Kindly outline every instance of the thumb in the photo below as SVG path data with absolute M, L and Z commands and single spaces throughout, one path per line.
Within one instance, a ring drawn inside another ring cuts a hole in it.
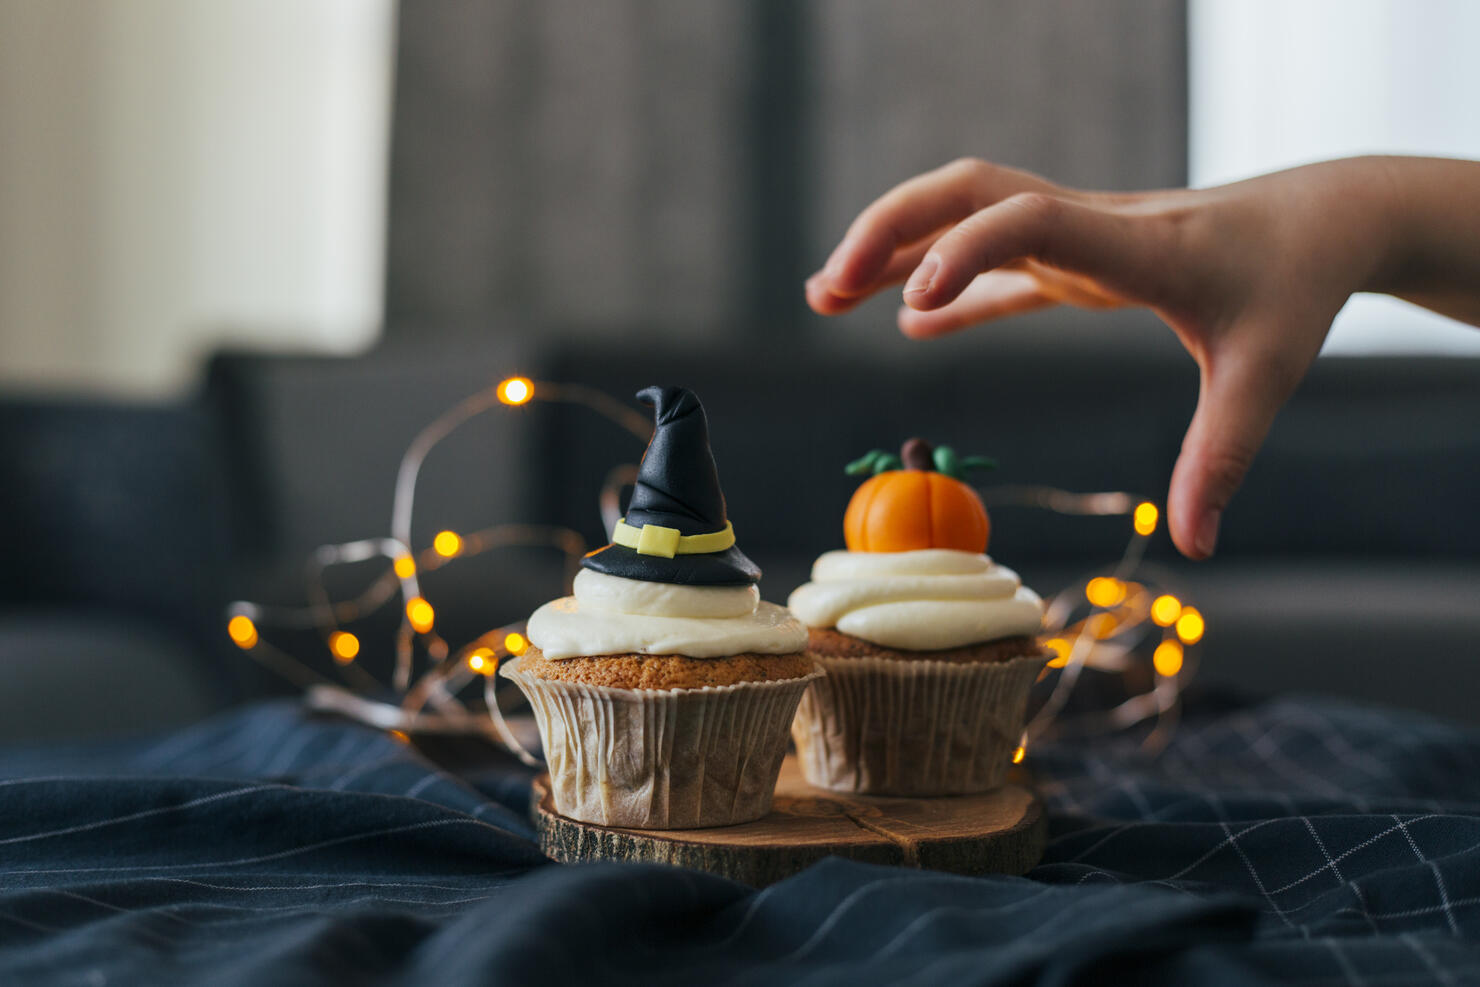
M 1172 475 L 1168 499 L 1169 529 L 1175 545 L 1186 556 L 1197 561 L 1213 555 L 1223 512 L 1241 484 L 1278 411 L 1299 377 L 1284 372 L 1276 361 L 1238 353 L 1221 353 L 1203 360 L 1199 400 Z

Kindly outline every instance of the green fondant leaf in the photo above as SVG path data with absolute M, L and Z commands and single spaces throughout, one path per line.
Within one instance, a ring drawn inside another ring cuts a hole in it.
M 960 474 L 958 457 L 952 448 L 948 446 L 937 446 L 933 453 L 933 460 L 937 472 L 960 480 Z
M 886 454 L 881 450 L 876 449 L 870 451 L 860 458 L 849 463 L 845 467 L 845 474 L 852 476 L 862 475 L 874 471 L 874 466 L 878 458 Z
M 873 465 L 873 471 L 876 475 L 887 471 L 903 469 L 903 463 L 899 456 L 888 454 L 881 454 L 875 461 Z
M 998 462 L 993 458 L 982 456 L 970 456 L 959 459 L 958 468 L 963 472 L 968 470 L 977 469 L 994 469 L 998 468 Z

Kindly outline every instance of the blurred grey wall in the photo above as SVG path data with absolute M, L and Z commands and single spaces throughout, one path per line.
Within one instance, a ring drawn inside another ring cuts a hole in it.
M 855 212 L 892 183 L 967 153 L 1031 169 L 1065 182 L 1123 189 L 1181 184 L 1186 178 L 1186 17 L 1184 0 L 1057 0 L 1053 3 L 947 0 L 902 4 L 876 0 L 761 0 L 697 4 L 680 0 L 487 0 L 408 0 L 401 7 L 392 155 L 387 317 L 390 336 L 543 331 L 583 337 L 639 329 L 659 337 L 784 336 L 875 338 L 897 302 L 882 299 L 829 324 L 806 313 L 800 281 L 820 264 Z

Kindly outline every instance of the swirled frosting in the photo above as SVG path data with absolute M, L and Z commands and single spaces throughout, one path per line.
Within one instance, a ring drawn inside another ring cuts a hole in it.
M 994 563 L 986 555 L 945 549 L 898 552 L 829 551 L 815 561 L 811 580 L 793 592 L 787 605 L 802 622 L 811 627 L 830 628 L 886 647 L 913 650 L 941 650 L 1008 637 L 1037 634 L 1041 624 L 1044 604 L 1035 592 L 1023 586 L 1016 572 Z
M 761 601 L 756 586 L 694 586 L 633 580 L 583 568 L 575 577 L 572 595 L 542 605 L 528 620 L 527 637 L 549 659 L 629 653 L 714 658 L 746 653 L 787 654 L 804 651 L 807 641 L 806 627 L 785 608 Z

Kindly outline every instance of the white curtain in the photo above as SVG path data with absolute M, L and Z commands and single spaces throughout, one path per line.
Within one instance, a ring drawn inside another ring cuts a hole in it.
M 166 397 L 190 386 L 207 351 L 222 344 L 342 352 L 363 348 L 374 339 L 381 321 L 386 177 L 395 0 L 0 0 L 0 386 L 99 391 L 146 397 Z

